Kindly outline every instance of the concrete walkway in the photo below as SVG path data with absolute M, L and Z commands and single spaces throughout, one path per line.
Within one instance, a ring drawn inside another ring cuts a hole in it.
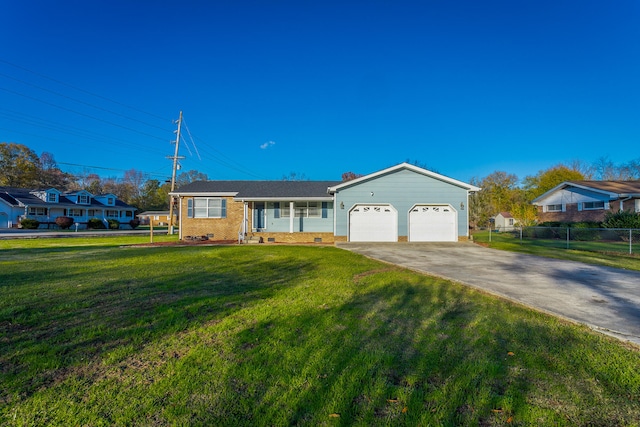
M 552 259 L 485 248 L 471 243 L 338 243 L 338 247 L 376 259 L 465 284 L 509 299 L 548 313 L 587 325 L 597 331 L 640 345 L 640 272 L 584 264 L 577 262 Z

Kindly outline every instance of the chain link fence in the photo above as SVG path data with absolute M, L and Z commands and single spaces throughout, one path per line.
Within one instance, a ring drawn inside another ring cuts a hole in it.
M 547 227 L 537 226 L 516 228 L 508 232 L 521 241 L 534 240 L 536 244 L 552 247 L 560 247 L 566 249 L 571 249 L 591 251 L 627 253 L 629 254 L 640 253 L 640 229 L 583 228 L 573 227 Z

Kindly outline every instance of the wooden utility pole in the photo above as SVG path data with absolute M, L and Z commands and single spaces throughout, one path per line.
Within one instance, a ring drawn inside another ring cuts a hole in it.
M 173 156 L 167 156 L 167 158 L 173 160 L 173 164 L 171 184 L 171 193 L 175 190 L 176 175 L 178 168 L 178 160 L 185 158 L 182 156 L 178 156 L 180 140 L 180 136 L 182 119 L 182 111 L 180 111 L 179 118 L 177 122 L 177 128 L 175 144 L 175 150 Z M 170 197 L 169 224 L 168 234 L 174 234 L 174 212 L 175 198 L 172 194 Z

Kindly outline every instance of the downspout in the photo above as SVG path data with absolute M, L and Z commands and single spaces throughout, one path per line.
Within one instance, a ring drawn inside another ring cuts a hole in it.
M 619 210 L 622 211 L 624 210 L 623 205 L 624 207 L 624 202 L 630 200 L 634 198 L 632 196 L 628 196 L 628 197 L 624 199 L 620 199 L 619 202 L 620 202 L 619 206 Z
M 182 204 L 183 198 L 178 197 L 179 204 L 178 205 L 179 225 L 179 240 L 183 240 L 183 225 L 182 223 L 183 219 Z

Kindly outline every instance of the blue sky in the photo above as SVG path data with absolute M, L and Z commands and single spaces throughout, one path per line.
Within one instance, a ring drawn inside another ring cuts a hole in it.
M 197 169 L 213 179 L 279 179 L 293 171 L 312 179 L 339 179 L 343 172 L 369 173 L 410 159 L 462 182 L 500 170 L 525 178 L 558 163 L 579 159 L 589 164 L 604 156 L 618 164 L 640 158 L 640 4 L 637 0 L 577 1 L 310 1 L 26 1 L 3 1 L 0 35 L 0 141 L 23 143 L 39 153 L 52 152 L 62 169 L 75 173 L 87 171 L 113 177 L 132 167 L 159 179 L 170 176 L 175 123 L 180 110 L 184 115 L 181 170 Z

